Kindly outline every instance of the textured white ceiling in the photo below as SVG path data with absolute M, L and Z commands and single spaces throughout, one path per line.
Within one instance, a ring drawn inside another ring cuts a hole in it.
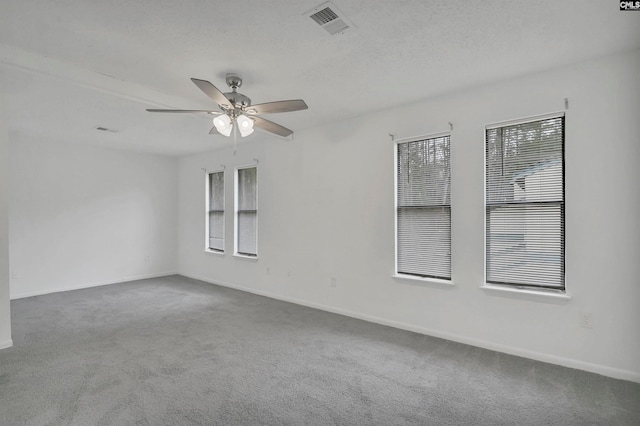
M 188 79 L 192 77 L 209 80 L 225 92 L 224 74 L 237 71 L 245 81 L 240 91 L 257 103 L 302 97 L 311 109 L 266 117 L 295 131 L 448 92 L 618 52 L 640 48 L 640 12 L 619 12 L 618 2 L 598 0 L 461 1 L 425 0 L 336 0 L 332 3 L 357 27 L 341 35 L 331 36 L 303 14 L 321 4 L 323 0 L 180 0 L 0 0 L 0 85 L 10 130 L 65 141 L 96 144 L 170 155 L 179 155 L 208 150 L 230 143 L 229 139 L 208 135 L 210 120 L 194 115 L 146 113 L 145 107 L 209 108 L 214 105 Z M 118 133 L 98 132 L 96 126 L 114 128 Z M 251 138 L 277 139 L 267 134 L 256 132 Z

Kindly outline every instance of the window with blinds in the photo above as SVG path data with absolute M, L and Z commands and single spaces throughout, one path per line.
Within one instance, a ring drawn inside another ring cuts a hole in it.
M 215 251 L 224 252 L 224 172 L 221 171 L 208 174 L 208 187 L 209 191 L 208 198 L 208 249 Z
M 512 285 L 516 286 L 564 290 L 564 121 L 564 115 L 551 117 L 523 123 L 486 128 L 486 279 L 488 283 Z
M 397 162 L 396 239 L 397 273 L 449 280 L 451 276 L 451 216 L 450 193 L 450 135 L 397 143 Z
M 257 256 L 257 167 L 237 169 L 237 180 L 236 203 L 237 207 L 236 222 L 236 253 L 247 256 Z

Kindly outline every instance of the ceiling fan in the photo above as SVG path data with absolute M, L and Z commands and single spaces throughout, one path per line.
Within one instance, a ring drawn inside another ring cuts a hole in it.
M 268 132 L 284 137 L 290 136 L 293 131 L 278 124 L 260 117 L 261 114 L 288 112 L 307 109 L 308 107 L 303 100 L 285 100 L 252 105 L 251 99 L 236 91 L 242 84 L 242 78 L 235 74 L 226 74 L 226 83 L 231 88 L 231 92 L 223 93 L 208 81 L 192 78 L 193 83 L 218 105 L 219 110 L 185 110 L 163 109 L 146 109 L 150 112 L 177 113 L 203 113 L 214 115 L 213 122 L 214 126 L 209 133 L 229 136 L 235 124 L 242 137 L 250 135 L 253 131 L 255 126 Z

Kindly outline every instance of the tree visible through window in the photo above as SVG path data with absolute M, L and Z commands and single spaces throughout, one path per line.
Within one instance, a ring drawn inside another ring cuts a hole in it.
M 237 194 L 236 239 L 236 253 L 249 256 L 257 256 L 257 167 L 251 167 L 237 170 Z
M 564 289 L 564 116 L 557 116 L 551 118 L 511 125 L 486 129 L 486 277 L 488 283 L 559 289 Z
M 397 273 L 427 277 L 450 279 L 451 275 L 451 216 L 450 193 L 450 135 L 428 139 L 411 141 L 397 144 L 397 210 L 396 214 L 397 228 L 396 250 L 397 254 Z
M 223 252 L 224 250 L 224 172 L 220 172 L 208 173 L 209 180 L 208 185 L 209 189 L 208 230 L 208 249 Z

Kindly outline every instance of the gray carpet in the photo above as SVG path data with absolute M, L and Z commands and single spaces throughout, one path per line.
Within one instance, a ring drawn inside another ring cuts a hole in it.
M 175 276 L 28 298 L 12 301 L 14 347 L 0 352 L 0 425 L 499 425 L 640 425 L 640 384 L 621 381 L 373 324 Z

